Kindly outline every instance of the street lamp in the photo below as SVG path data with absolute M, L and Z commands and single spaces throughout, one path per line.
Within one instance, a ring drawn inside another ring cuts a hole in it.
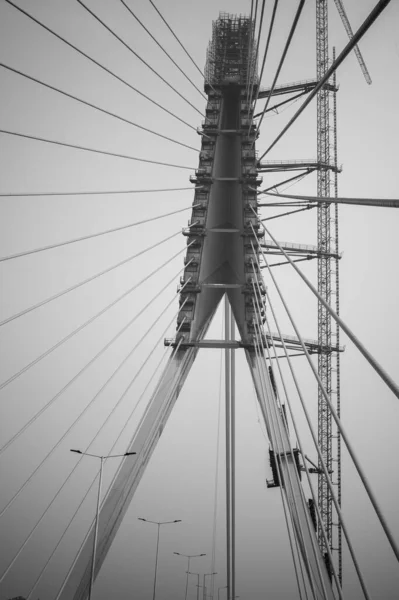
M 206 587 L 205 582 L 206 584 L 206 578 L 207 576 L 211 576 L 217 574 L 217 572 L 213 572 L 213 573 L 204 574 L 203 577 L 203 600 L 206 600 Z
M 99 482 L 97 498 L 95 525 L 92 558 L 91 571 L 89 591 L 88 600 L 91 600 L 92 592 L 94 581 L 95 564 L 98 532 L 99 516 L 100 506 L 101 490 L 103 469 L 104 461 L 110 458 L 119 458 L 134 455 L 137 453 L 135 452 L 127 452 L 123 454 L 103 456 L 92 454 L 75 449 L 70 449 L 70 451 L 79 454 L 83 456 L 87 456 L 95 458 L 100 459 L 100 463 Z
M 220 590 L 225 589 L 227 589 L 228 586 L 222 586 L 224 587 L 219 587 L 218 590 L 218 600 L 220 600 Z
M 138 520 L 158 525 L 157 538 L 156 556 L 155 567 L 154 579 L 153 596 L 153 600 L 155 600 L 156 588 L 157 573 L 158 559 L 159 544 L 160 530 L 161 525 L 177 523 L 183 521 L 181 520 L 176 520 L 164 522 L 159 522 L 153 521 L 143 518 L 138 518 Z
M 175 556 L 176 555 L 182 556 L 188 559 L 188 565 L 186 573 L 187 573 L 186 583 L 185 594 L 185 600 L 187 600 L 188 582 L 188 577 L 190 570 L 190 564 L 191 558 L 195 557 L 199 557 L 206 556 L 206 554 L 205 553 L 194 555 L 186 555 L 178 552 L 174 552 Z
M 191 572 L 187 572 L 188 576 L 189 574 L 193 575 L 197 575 L 197 600 L 199 600 L 199 590 L 201 586 L 200 586 L 199 582 L 200 574 L 198 573 Z

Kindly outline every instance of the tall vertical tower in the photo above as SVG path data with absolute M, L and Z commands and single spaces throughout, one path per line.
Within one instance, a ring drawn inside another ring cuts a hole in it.
M 337 192 L 336 115 L 336 85 L 324 88 L 317 93 L 317 196 L 329 198 L 332 192 L 336 196 Z M 330 203 L 318 205 L 317 214 L 317 235 L 319 256 L 318 261 L 318 290 L 324 300 L 338 312 L 339 306 L 338 259 L 332 258 L 332 254 L 338 257 L 338 208 L 332 216 Z M 331 349 L 339 343 L 339 329 L 332 326 L 332 319 L 326 308 L 319 301 L 318 306 L 318 341 L 320 349 L 318 356 L 318 370 L 320 378 L 331 402 L 335 403 L 339 411 L 339 354 Z M 334 481 L 338 488 L 339 500 L 341 495 L 339 432 L 333 426 L 331 413 L 320 387 L 318 393 L 318 441 L 323 458 L 329 472 L 334 474 Z M 322 79 L 329 67 L 328 36 L 328 0 L 316 0 L 316 40 L 317 80 Z M 341 575 L 341 544 L 340 525 L 336 524 L 338 528 L 337 544 L 333 542 L 333 504 L 331 494 L 324 473 L 318 475 L 318 503 L 331 549 L 338 549 L 339 570 Z M 320 530 L 319 543 L 326 561 L 328 563 L 326 543 Z M 331 107 L 333 111 L 333 135 L 330 140 L 331 125 L 330 120 Z M 330 103 L 332 92 L 334 95 L 332 107 Z M 329 177 L 334 169 L 334 178 Z M 336 276 L 332 277 L 334 269 Z
M 263 234 L 258 218 L 257 207 L 257 159 L 255 150 L 256 128 L 252 118 L 254 108 L 249 87 L 258 85 L 256 72 L 254 23 L 246 17 L 222 13 L 213 24 L 212 38 L 208 48 L 205 75 L 205 90 L 208 96 L 205 120 L 202 125 L 198 168 L 190 180 L 196 185 L 191 218 L 183 234 L 188 238 L 184 272 L 181 281 L 176 337 L 165 342 L 174 349 L 138 426 L 132 437 L 127 451 L 137 453 L 122 462 L 102 502 L 98 524 L 98 538 L 95 569 L 97 575 L 121 523 L 200 348 L 239 348 L 245 352 L 279 474 L 277 483 L 283 490 L 310 586 L 316 599 L 333 600 L 333 592 L 301 485 L 300 474 L 283 412 L 278 405 L 276 393 L 265 365 L 263 320 L 265 292 L 259 266 L 259 247 Z M 227 588 L 229 600 L 235 596 L 234 563 L 234 418 L 234 394 L 226 394 L 226 433 Z M 83 542 L 79 553 L 56 600 L 85 600 L 88 592 L 94 531 L 92 526 Z M 237 342 L 222 340 L 212 343 L 204 339 L 212 319 L 223 296 L 227 298 L 241 339 Z

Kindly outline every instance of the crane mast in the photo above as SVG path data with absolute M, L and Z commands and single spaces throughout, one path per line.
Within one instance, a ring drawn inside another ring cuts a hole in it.
M 336 86 L 322 88 L 317 95 L 317 160 L 318 164 L 317 177 L 317 196 L 324 197 L 337 196 L 336 106 Z M 333 258 L 333 254 L 338 255 L 338 211 L 336 206 L 332 214 L 331 203 L 319 204 L 317 211 L 317 241 L 319 253 L 318 266 L 318 290 L 325 301 L 337 311 L 339 304 L 338 261 Z M 323 385 L 334 405 L 339 408 L 339 387 L 340 383 L 339 368 L 339 353 L 332 350 L 333 345 L 339 342 L 337 330 L 333 328 L 331 316 L 325 307 L 319 302 L 318 307 L 318 341 L 320 348 L 318 356 L 318 372 Z M 318 441 L 323 458 L 334 483 L 338 488 L 338 497 L 341 498 L 341 476 L 339 432 L 333 426 L 331 413 L 320 386 L 318 392 Z M 325 475 L 320 471 L 318 477 L 318 502 L 330 549 L 337 551 L 340 578 L 342 578 L 342 549 L 340 529 L 337 516 L 333 514 L 333 502 Z M 316 0 L 316 45 L 317 79 L 322 79 L 329 67 L 328 38 L 328 0 Z M 325 540 L 319 530 L 319 544 L 326 561 L 328 570 L 331 572 Z M 330 118 L 331 110 L 333 114 L 333 129 L 331 129 Z M 331 170 L 336 174 L 331 178 Z M 335 536 L 334 527 L 338 530 Z

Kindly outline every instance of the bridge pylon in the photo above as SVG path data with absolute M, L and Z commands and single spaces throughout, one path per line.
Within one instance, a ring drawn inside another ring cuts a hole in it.
M 262 326 L 265 289 L 259 267 L 259 241 L 264 235 L 257 217 L 257 188 L 261 181 L 258 177 L 255 145 L 257 132 L 253 119 L 254 102 L 250 101 L 250 87 L 257 88 L 254 24 L 250 18 L 222 13 L 214 23 L 212 39 L 208 47 L 204 89 L 208 97 L 205 119 L 200 130 L 201 142 L 198 168 L 191 180 L 196 185 L 190 222 L 183 233 L 188 239 L 184 273 L 181 279 L 180 308 L 177 320 L 177 332 L 170 358 L 127 449 L 138 454 L 123 461 L 108 490 L 100 511 L 95 572 L 99 571 L 191 368 L 221 300 L 226 295 L 240 338 L 240 346 L 245 352 L 279 474 L 279 484 L 284 492 L 310 587 L 317 599 L 333 599 L 332 588 L 300 481 L 297 458 L 291 444 L 285 418 L 277 403 L 277 397 L 263 360 L 263 333 Z M 57 600 L 83 600 L 87 597 L 94 530 L 90 529 Z M 234 561 L 230 558 L 227 571 L 229 598 L 234 589 Z M 228 469 L 235 469 L 232 461 Z M 234 556 L 233 540 L 231 550 Z

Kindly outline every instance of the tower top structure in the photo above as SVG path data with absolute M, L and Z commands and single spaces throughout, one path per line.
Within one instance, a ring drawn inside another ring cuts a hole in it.
M 249 17 L 221 12 L 218 19 L 212 23 L 212 37 L 208 45 L 205 72 L 205 89 L 209 86 L 227 85 L 233 83 L 245 86 L 254 79 L 253 84 L 258 85 L 255 29 L 254 22 Z

